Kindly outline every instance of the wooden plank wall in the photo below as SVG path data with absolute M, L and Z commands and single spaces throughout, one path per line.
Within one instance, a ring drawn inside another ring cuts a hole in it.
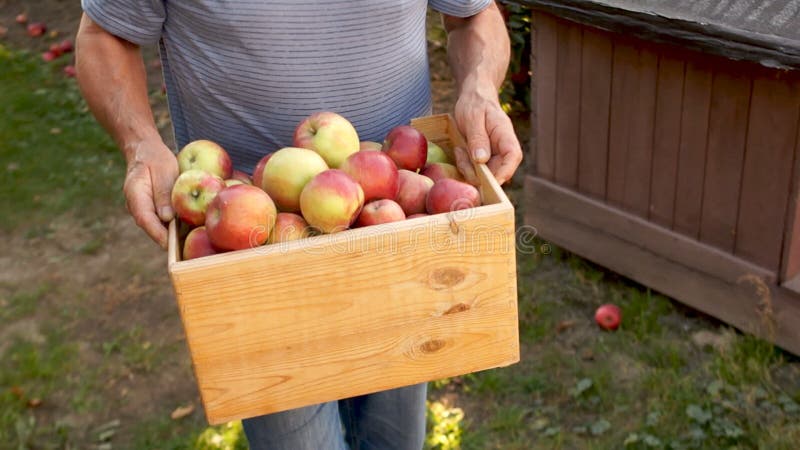
M 535 106 L 534 174 L 745 259 L 776 273 L 794 263 L 794 272 L 800 272 L 800 238 L 783 232 L 786 226 L 800 228 L 793 192 L 800 188 L 792 185 L 800 117 L 800 78 L 796 73 L 771 70 L 752 63 L 732 61 L 679 48 L 646 42 L 627 36 L 605 32 L 536 12 L 533 17 Z M 796 251 L 797 259 L 786 253 Z

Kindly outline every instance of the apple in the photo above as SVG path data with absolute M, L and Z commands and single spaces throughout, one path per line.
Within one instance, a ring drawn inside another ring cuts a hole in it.
M 50 45 L 49 50 L 52 53 L 57 57 L 61 56 L 63 53 L 58 43 L 54 43 Z
M 199 226 L 204 224 L 208 205 L 226 186 L 223 179 L 211 173 L 199 170 L 189 170 L 180 174 L 173 186 L 171 194 L 171 203 L 180 220 L 194 226 Z
M 76 76 L 76 70 L 74 65 L 66 65 L 63 69 L 63 73 L 68 77 L 73 78 Z
M 433 142 L 428 141 L 427 146 L 428 144 L 427 150 L 426 163 L 444 163 L 453 164 L 453 162 L 445 151 L 438 145 Z
M 207 256 L 219 253 L 211 244 L 205 226 L 200 226 L 200 227 L 192 229 L 186 237 L 184 243 L 182 258 L 184 260 L 188 260 L 200 257 Z
M 391 158 L 383 152 L 369 151 L 359 151 L 349 156 L 339 168 L 352 177 L 363 188 L 365 203 L 377 199 L 394 199 L 398 191 L 398 171 L 397 167 Z
M 226 187 L 229 187 L 235 185 L 241 185 L 246 184 L 240 180 L 231 178 L 231 179 L 224 180 Z
M 388 199 L 381 199 L 365 204 L 355 223 L 359 227 L 399 221 L 407 219 L 405 214 L 399 204 L 392 200 Z
M 420 213 L 426 212 L 426 198 L 434 183 L 431 179 L 426 176 L 407 170 L 402 169 L 398 171 L 398 193 L 395 199 L 397 203 L 401 206 L 405 214 L 409 216 Z
M 606 330 L 615 330 L 619 327 L 621 320 L 621 311 L 619 307 L 613 304 L 603 304 L 595 311 L 595 321 L 600 327 Z
M 324 233 L 333 233 L 347 229 L 357 217 L 364 205 L 364 193 L 359 184 L 343 171 L 336 169 L 329 169 L 315 176 L 304 188 L 300 197 L 300 204 L 302 215 L 311 226 Z
M 426 201 L 426 209 L 429 214 L 435 214 L 465 209 L 475 207 L 481 205 L 479 191 L 473 186 L 464 182 L 448 178 L 444 178 L 434 183 L 428 194 Z
M 286 147 L 275 152 L 265 165 L 262 176 L 262 189 L 268 193 L 281 211 L 290 212 L 296 212 L 300 210 L 300 196 L 303 189 L 308 182 L 318 174 L 328 169 L 326 162 L 319 154 L 306 148 Z
M 237 180 L 243 183 L 244 184 L 252 185 L 253 183 L 249 175 L 246 173 L 242 171 L 237 170 L 233 170 L 230 179 Z
M 46 62 L 50 62 L 54 60 L 59 56 L 57 55 L 51 51 L 47 51 L 42 54 L 42 60 Z
M 371 141 L 361 141 L 360 144 L 360 151 L 378 151 L 382 150 L 382 144 L 377 142 Z
M 407 219 L 412 219 L 429 216 L 428 214 L 424 213 L 418 213 L 408 216 L 407 215 Z
M 390 130 L 386 137 L 381 149 L 388 154 L 396 164 L 398 168 L 417 172 L 425 166 L 427 155 L 427 141 L 425 137 L 422 133 L 410 126 L 406 125 L 399 125 Z
M 232 165 L 231 160 L 227 152 L 218 144 L 209 140 L 196 140 L 189 143 L 182 148 L 177 156 L 180 172 L 184 172 L 188 170 L 195 169 L 204 170 L 224 179 L 230 178 L 232 174 Z
M 64 53 L 69 53 L 73 51 L 74 47 L 73 42 L 69 39 L 65 39 L 58 44 L 59 51 L 63 54 Z
M 45 33 L 46 29 L 46 24 L 39 22 L 35 23 L 27 24 L 27 34 L 32 37 L 37 37 L 41 36 Z
M 253 171 L 252 178 L 253 185 L 262 189 L 263 189 L 263 170 L 267 162 L 271 157 L 272 153 L 266 155 L 258 162 Z
M 271 198 L 262 190 L 254 186 L 242 184 L 224 188 L 208 206 L 205 223 L 210 241 L 214 247 L 224 250 L 240 250 L 260 246 L 266 242 L 276 222 L 277 210 Z
M 287 242 L 305 238 L 311 236 L 311 230 L 308 223 L 299 215 L 293 213 L 281 212 L 277 214 L 275 225 L 268 240 L 269 244 Z
M 19 13 L 15 18 L 16 23 L 21 24 L 26 24 L 28 20 L 28 18 L 26 14 L 24 13 Z
M 302 121 L 296 128 L 294 135 L 294 146 L 310 149 L 320 154 L 330 168 L 338 168 L 347 157 L 360 150 L 360 143 L 357 132 L 351 123 L 347 119 L 336 113 L 324 111 L 315 113 Z
M 449 178 L 464 182 L 464 178 L 455 166 L 448 163 L 435 162 L 433 163 L 428 163 L 425 168 L 421 173 L 430 178 L 435 182 L 443 178 Z

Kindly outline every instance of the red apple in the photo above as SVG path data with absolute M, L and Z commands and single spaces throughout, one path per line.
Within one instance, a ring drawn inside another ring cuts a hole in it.
M 267 162 L 271 157 L 272 153 L 266 155 L 258 162 L 253 171 L 252 175 L 252 179 L 253 185 L 262 189 L 263 189 L 263 171 L 265 166 Z
M 21 13 L 17 15 L 15 19 L 16 23 L 21 24 L 26 24 L 28 20 L 28 18 L 26 14 L 25 13 Z
M 37 37 L 41 36 L 45 33 L 46 29 L 46 24 L 38 22 L 36 23 L 32 23 L 27 25 L 27 34 L 32 37 Z
M 604 304 L 597 309 L 595 315 L 595 321 L 600 327 L 606 330 L 615 330 L 619 327 L 621 320 L 621 311 L 619 307 L 613 304 Z
M 378 151 L 382 150 L 382 144 L 377 142 L 371 141 L 361 141 L 360 144 L 360 151 Z
M 356 222 L 357 227 L 366 226 L 405 220 L 406 217 L 401 207 L 395 201 L 388 199 L 381 199 L 365 204 Z
M 190 170 L 180 174 L 173 186 L 171 194 L 171 202 L 178 217 L 184 222 L 194 226 L 204 225 L 208 204 L 226 187 L 224 180 L 217 176 L 201 170 Z
M 42 60 L 46 62 L 50 62 L 56 59 L 59 56 L 54 53 L 50 51 L 49 51 L 42 53 Z
M 364 193 L 359 184 L 343 171 L 336 169 L 329 169 L 315 176 L 304 188 L 300 197 L 300 204 L 302 215 L 311 226 L 324 233 L 334 233 L 347 229 L 357 217 L 364 205 Z
M 290 212 L 300 211 L 300 196 L 303 189 L 308 182 L 318 174 L 328 169 L 326 162 L 320 155 L 309 149 L 293 147 L 286 147 L 275 152 L 265 165 L 262 176 L 262 189 L 268 193 L 281 211 Z
M 230 178 L 232 174 L 232 165 L 231 160 L 227 152 L 218 144 L 209 140 L 196 140 L 189 143 L 183 147 L 177 156 L 180 172 L 184 172 L 188 170 L 195 169 L 204 170 L 224 179 Z
M 58 43 L 54 43 L 50 45 L 49 50 L 52 53 L 57 57 L 61 56 L 63 53 Z
M 440 146 L 433 142 L 428 141 L 427 146 L 428 144 L 426 160 L 428 164 L 437 162 L 440 163 L 444 163 L 453 164 L 453 162 L 448 155 Z
M 262 190 L 254 186 L 241 184 L 229 187 L 222 190 L 210 204 L 206 213 L 206 227 L 211 242 L 214 247 L 225 250 L 238 250 L 251 248 L 259 246 L 266 242 L 275 224 L 277 213 L 275 206 L 271 198 Z
M 426 212 L 426 199 L 429 191 L 435 183 L 426 176 L 407 170 L 398 170 L 398 181 L 399 189 L 395 200 L 400 205 L 407 216 Z
M 65 39 L 58 44 L 59 51 L 63 54 L 64 53 L 68 53 L 72 52 L 74 48 L 73 43 L 70 39 Z
M 244 184 L 252 185 L 253 183 L 249 175 L 244 172 L 237 170 L 233 170 L 232 174 L 230 179 L 237 180 L 243 183 Z
M 447 163 L 436 162 L 434 163 L 428 163 L 425 168 L 421 173 L 430 178 L 435 182 L 443 178 L 449 178 L 464 182 L 464 178 L 455 166 Z
M 382 147 L 383 151 L 389 155 L 396 164 L 398 168 L 417 172 L 425 166 L 427 155 L 427 141 L 425 137 L 422 133 L 410 126 L 406 125 L 401 125 L 390 130 L 386 137 Z
M 365 203 L 376 199 L 394 199 L 398 191 L 398 170 L 392 159 L 383 152 L 369 151 L 360 151 L 349 156 L 339 168 L 352 177 L 362 188 L 364 192 Z
M 73 78 L 76 76 L 76 70 L 74 65 L 66 65 L 63 69 L 63 73 L 68 77 Z
M 268 241 L 269 244 L 287 242 L 305 238 L 311 236 L 311 230 L 308 223 L 299 215 L 293 213 L 279 212 L 275 224 Z
M 200 257 L 207 256 L 220 253 L 211 245 L 205 226 L 200 226 L 200 227 L 192 229 L 185 238 L 182 257 L 183 260 L 188 260 Z
M 426 201 L 426 209 L 429 214 L 435 214 L 465 209 L 475 207 L 481 204 L 479 191 L 473 186 L 467 183 L 448 178 L 443 178 L 435 183 L 428 194 Z
M 407 217 L 407 219 L 412 219 L 429 216 L 428 214 L 424 213 L 416 213 L 418 214 L 414 214 Z
M 294 146 L 310 149 L 320 154 L 330 168 L 338 168 L 349 155 L 359 151 L 360 143 L 357 132 L 351 123 L 345 118 L 338 114 L 328 111 L 315 113 L 302 121 L 297 127 L 294 134 Z

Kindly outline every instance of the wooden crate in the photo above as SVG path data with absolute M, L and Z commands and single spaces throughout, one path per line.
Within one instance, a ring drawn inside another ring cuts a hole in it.
M 484 164 L 478 166 L 483 207 L 358 229 L 181 262 L 176 223 L 170 225 L 168 264 L 208 422 L 215 424 L 512 364 L 519 360 L 514 225 L 514 209 Z M 464 143 L 449 114 L 415 119 L 411 124 L 447 150 Z

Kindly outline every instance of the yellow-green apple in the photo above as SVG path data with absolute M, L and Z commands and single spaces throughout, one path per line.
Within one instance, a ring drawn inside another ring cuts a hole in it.
M 395 200 L 400 205 L 407 216 L 425 212 L 426 208 L 426 199 L 428 192 L 434 184 L 432 180 L 426 176 L 407 170 L 402 169 L 398 171 L 398 182 L 399 186 L 398 193 Z
M 308 223 L 299 215 L 293 213 L 279 212 L 275 224 L 268 241 L 269 244 L 286 242 L 305 238 L 311 236 L 311 230 Z
M 329 169 L 315 176 L 304 188 L 300 197 L 300 203 L 302 215 L 310 225 L 323 233 L 334 233 L 347 229 L 357 217 L 364 205 L 364 193 L 359 184 L 343 171 L 336 169 Z
M 377 142 L 371 141 L 361 141 L 360 144 L 360 151 L 366 151 L 364 150 L 373 151 L 380 151 L 382 148 L 382 144 Z
M 241 184 L 229 187 L 222 190 L 210 204 L 206 213 L 206 228 L 211 244 L 215 247 L 222 250 L 240 250 L 260 246 L 266 242 L 276 221 L 277 211 L 272 199 L 262 190 L 254 186 Z
M 473 186 L 464 182 L 448 178 L 443 178 L 436 182 L 430 190 L 427 197 L 426 204 L 426 209 L 429 214 L 435 214 L 465 209 L 475 207 L 481 204 L 479 191 Z
M 264 174 L 264 167 L 272 156 L 272 152 L 259 160 L 257 165 L 255 169 L 253 169 L 253 186 L 258 187 L 256 188 L 264 189 L 264 182 L 263 178 Z
M 365 204 L 357 219 L 356 224 L 359 227 L 399 221 L 405 220 L 406 216 L 399 204 L 392 200 L 388 199 L 379 199 Z
M 212 201 L 226 186 L 224 180 L 218 176 L 202 170 L 189 170 L 180 174 L 173 186 L 171 197 L 172 206 L 180 220 L 192 226 L 199 226 L 204 224 L 207 207 Z
M 204 170 L 224 179 L 230 178 L 233 170 L 231 160 L 227 152 L 218 144 L 209 140 L 196 140 L 189 143 L 183 147 L 177 156 L 180 172 L 195 169 Z
M 294 146 L 310 149 L 320 154 L 330 168 L 338 168 L 349 155 L 359 151 L 360 143 L 358 135 L 352 124 L 344 117 L 333 112 L 324 111 L 315 113 L 305 119 L 296 127 L 294 135 Z
M 447 153 L 438 145 L 434 142 L 428 141 L 426 163 L 445 163 L 452 164 L 453 162 L 449 157 Z
M 412 219 L 429 216 L 428 214 L 424 213 L 416 213 L 418 214 L 414 214 L 407 217 L 407 219 Z
M 448 163 L 437 162 L 433 163 L 428 163 L 421 173 L 430 178 L 435 182 L 443 178 L 451 178 L 460 181 L 464 181 L 464 178 L 455 166 Z
M 413 127 L 406 125 L 399 125 L 390 130 L 385 139 L 382 148 L 392 159 L 396 164 L 399 169 L 404 169 L 417 172 L 425 166 L 427 155 L 427 141 L 424 135 Z
M 398 170 L 392 159 L 386 153 L 373 151 L 360 151 L 349 156 L 339 168 L 352 177 L 363 188 L 365 203 L 378 199 L 394 199 L 398 191 Z
M 207 256 L 219 253 L 211 244 L 205 226 L 203 226 L 192 229 L 186 237 L 184 243 L 182 258 L 184 260 L 188 260 L 200 257 Z
M 281 211 L 290 212 L 300 211 L 299 197 L 304 187 L 314 176 L 328 169 L 326 162 L 320 155 L 309 149 L 293 147 L 286 147 L 274 152 L 264 167 L 261 181 L 263 190 L 268 193 Z
M 252 180 L 248 174 L 242 171 L 237 170 L 233 170 L 232 174 L 230 178 L 231 179 L 240 181 L 244 184 L 252 185 L 253 184 Z

